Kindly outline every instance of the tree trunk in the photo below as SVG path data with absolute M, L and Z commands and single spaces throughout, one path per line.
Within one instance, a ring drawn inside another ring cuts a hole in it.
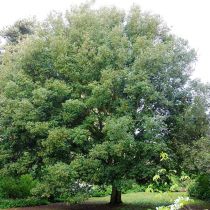
M 112 192 L 110 202 L 111 205 L 117 205 L 122 203 L 121 196 L 121 191 L 120 191 L 116 188 L 118 187 L 112 186 Z

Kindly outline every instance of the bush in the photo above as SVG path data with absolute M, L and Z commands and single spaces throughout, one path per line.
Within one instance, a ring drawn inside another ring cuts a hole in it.
M 17 183 L 18 187 L 18 190 L 21 192 L 20 195 L 21 198 L 25 198 L 31 195 L 31 191 L 36 185 L 37 183 L 34 179 L 33 181 L 33 177 L 31 175 L 27 174 L 26 175 L 22 175 L 18 181 Z
M 15 179 L 10 177 L 1 177 L 0 180 L 0 197 L 3 198 L 15 198 L 20 197 L 19 193 L 20 193 Z
M 65 198 L 65 202 L 72 204 L 75 204 L 80 203 L 84 201 L 88 198 L 88 195 L 83 193 L 80 193 L 76 194 L 72 196 Z
M 62 163 L 56 163 L 58 164 L 47 166 L 44 170 L 42 179 L 32 191 L 32 194 L 38 197 L 41 197 L 49 200 L 53 200 L 60 197 L 63 194 L 68 193 L 68 192 L 73 181 L 72 178 L 73 177 L 72 172 L 70 169 L 69 165 Z
M 171 170 L 167 171 L 166 169 L 161 169 L 159 170 L 158 170 L 156 175 L 153 178 L 153 182 L 148 186 L 147 191 L 158 192 L 168 192 L 166 191 L 175 192 L 181 192 L 186 191 L 189 185 L 192 181 L 188 175 L 183 172 L 182 171 L 181 176 L 177 175 L 177 173 L 175 170 Z
M 16 179 L 11 177 L 1 177 L 0 182 L 0 197 L 5 199 L 10 198 L 16 199 L 17 198 L 26 198 L 30 196 L 31 195 L 30 193 L 33 187 L 34 188 L 36 184 L 36 181 L 34 181 L 31 175 L 27 174 L 26 175 L 22 175 L 21 177 Z
M 50 203 L 46 200 L 42 199 L 28 198 L 30 199 L 12 199 L 14 200 L 10 199 L 0 199 L 0 209 L 8 208 L 21 207 L 33 206 L 44 205 L 48 204 Z
M 189 195 L 192 197 L 193 197 L 205 200 L 210 200 L 210 175 L 208 174 L 205 174 L 198 176 L 196 180 L 189 186 L 188 191 Z
M 79 197 L 83 197 L 80 195 L 82 195 L 86 196 L 89 192 L 90 186 L 86 183 L 79 182 L 79 181 L 75 179 L 75 176 L 74 171 L 72 171 L 69 165 L 64 163 L 56 163 L 56 164 L 48 166 L 44 169 L 42 178 L 35 188 L 33 188 L 32 193 L 34 196 L 44 198 L 52 201 L 59 200 L 66 201 L 71 200 L 69 199 L 75 200 L 77 195 L 79 195 Z
M 134 182 L 130 188 L 128 189 L 123 189 L 123 193 L 140 192 L 145 192 L 145 191 L 147 187 L 147 185 L 140 185 Z

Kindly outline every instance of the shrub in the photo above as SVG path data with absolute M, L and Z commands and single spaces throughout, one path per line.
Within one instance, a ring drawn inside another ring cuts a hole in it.
M 53 199 L 58 198 L 63 194 L 67 194 L 73 181 L 72 178 L 72 172 L 70 169 L 69 165 L 62 163 L 56 163 L 58 164 L 47 166 L 44 170 L 42 179 L 32 191 L 32 194 L 38 197 L 47 198 L 45 199 L 51 200 L 55 200 Z
M 73 199 L 75 200 L 77 195 L 79 195 L 79 197 L 83 197 L 80 195 L 82 195 L 86 196 L 89 192 L 90 185 L 86 184 L 87 183 L 82 183 L 76 180 L 75 177 L 74 171 L 72 171 L 69 165 L 64 163 L 56 163 L 56 164 L 48 166 L 47 166 L 43 172 L 43 176 L 39 183 L 36 186 L 32 191 L 32 194 L 38 197 L 44 198 L 52 201 L 59 200 L 67 201 L 68 200 Z
M 8 208 L 21 207 L 33 206 L 44 205 L 48 204 L 50 203 L 46 200 L 42 199 L 31 198 L 27 198 L 29 199 L 0 199 L 0 209 Z
M 203 175 L 199 175 L 195 181 L 189 186 L 188 191 L 189 195 L 192 197 L 193 197 L 205 200 L 210 200 L 210 175 L 208 174 L 201 174 Z
M 182 171 L 181 176 L 177 175 L 177 173 L 175 170 L 171 170 L 167 171 L 166 169 L 162 169 L 158 170 L 156 175 L 153 178 L 153 182 L 148 186 L 147 191 L 158 192 L 164 192 L 168 191 L 175 192 L 186 191 L 189 185 L 192 181 L 188 175 L 183 172 Z
M 15 179 L 10 177 L 1 177 L 0 180 L 0 197 L 3 198 L 15 198 L 20 197 L 19 193 L 20 193 Z
M 16 199 L 17 198 L 26 198 L 30 196 L 31 195 L 30 193 L 33 187 L 34 188 L 36 184 L 36 181 L 34 181 L 31 175 L 27 174 L 26 175 L 22 175 L 21 177 L 16 179 L 11 177 L 1 177 L 0 182 L 0 197 L 5 199 L 10 198 Z
M 123 189 L 123 193 L 140 192 L 145 192 L 146 188 L 147 190 L 147 185 L 140 185 L 134 182 L 131 186 L 131 187 L 127 189 Z
M 30 175 L 28 174 L 24 175 L 22 175 L 18 181 L 17 183 L 18 187 L 18 190 L 21 192 L 20 195 L 21 198 L 25 198 L 31 195 L 31 190 L 36 186 L 37 182 L 37 181 L 32 179 L 34 178 Z
M 70 197 L 65 198 L 65 202 L 72 204 L 75 204 L 80 203 L 84 201 L 88 198 L 88 195 L 83 193 L 78 193 L 72 196 L 68 196 Z

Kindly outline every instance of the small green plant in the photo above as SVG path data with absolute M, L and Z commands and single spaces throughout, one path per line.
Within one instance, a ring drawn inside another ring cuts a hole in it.
M 147 191 L 154 192 L 164 192 L 168 191 L 173 192 L 179 192 L 186 191 L 187 189 L 187 188 L 192 181 L 188 175 L 183 172 L 182 171 L 181 176 L 177 174 L 178 173 L 174 170 L 167 170 L 163 168 L 163 169 L 158 170 L 156 174 L 153 178 L 153 182 L 147 187 Z
M 154 192 L 154 185 L 153 184 L 149 184 L 146 189 L 145 192 L 152 192 L 150 193 Z

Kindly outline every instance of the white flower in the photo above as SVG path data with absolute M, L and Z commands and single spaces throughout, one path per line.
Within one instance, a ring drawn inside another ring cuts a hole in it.
M 178 210 L 182 207 L 183 207 L 185 201 L 189 201 L 191 199 L 188 197 L 178 197 L 174 202 L 174 204 L 167 206 L 170 210 Z M 159 207 L 156 207 L 156 210 L 160 210 L 165 207 L 163 206 Z

